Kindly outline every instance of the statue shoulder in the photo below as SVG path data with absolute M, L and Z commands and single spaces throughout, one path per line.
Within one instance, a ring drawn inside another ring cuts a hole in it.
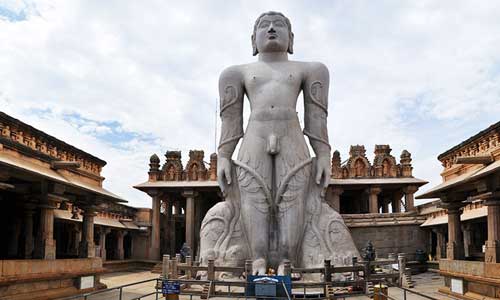
M 228 67 L 222 71 L 220 76 L 219 79 L 220 82 L 226 81 L 230 81 L 232 82 L 237 81 L 241 81 L 242 83 L 243 77 L 243 73 L 244 65 L 234 65 L 229 67 Z
M 324 77 L 324 76 L 329 77 L 329 71 L 325 64 L 324 64 L 320 62 L 307 62 L 306 65 L 307 73 L 311 76 L 315 77 L 319 76 Z

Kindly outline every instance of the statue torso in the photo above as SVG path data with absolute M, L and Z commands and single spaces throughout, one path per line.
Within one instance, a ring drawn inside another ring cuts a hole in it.
M 252 111 L 269 110 L 278 108 L 295 109 L 298 96 L 302 88 L 302 83 L 305 76 L 307 63 L 288 61 L 267 63 L 269 62 L 257 62 L 241 66 L 241 70 L 243 77 L 243 83 L 246 94 L 249 100 Z
M 296 105 L 304 80 L 306 80 L 308 63 L 289 61 L 268 63 L 259 61 L 255 63 L 239 66 L 244 90 L 250 102 L 251 112 L 243 143 L 240 149 L 240 158 L 243 153 L 271 153 L 275 150 L 280 153 L 279 148 L 284 147 L 288 148 L 293 146 L 298 151 L 300 157 L 308 157 L 308 151 L 296 111 Z

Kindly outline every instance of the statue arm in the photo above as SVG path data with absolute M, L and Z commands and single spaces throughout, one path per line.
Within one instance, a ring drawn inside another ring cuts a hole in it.
M 240 71 L 235 67 L 230 67 L 222 72 L 219 81 L 220 109 L 221 125 L 221 135 L 218 150 L 218 157 L 230 159 L 238 142 L 243 135 L 243 101 L 244 93 L 242 76 Z
M 330 157 L 330 146 L 328 136 L 327 122 L 328 108 L 329 74 L 328 70 L 325 65 L 318 63 L 312 63 L 305 79 L 303 88 L 304 100 L 304 134 L 309 137 L 310 143 L 317 157 Z

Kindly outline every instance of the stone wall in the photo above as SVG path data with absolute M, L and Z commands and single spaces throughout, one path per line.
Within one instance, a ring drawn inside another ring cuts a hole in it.
M 390 253 L 408 253 L 410 260 L 414 259 L 415 250 L 420 249 L 427 251 L 428 235 L 419 225 L 393 225 L 389 226 L 363 227 L 350 228 L 355 244 L 362 254 L 362 248 L 366 247 L 367 242 L 371 239 L 378 257 L 386 257 Z
M 14 299 L 18 300 L 27 299 L 51 299 L 71 295 L 76 293 L 89 291 L 95 289 L 83 290 L 78 290 L 75 284 L 75 279 L 81 276 L 94 275 L 95 282 L 94 283 L 95 288 L 100 288 L 99 275 L 103 271 L 101 258 L 87 258 L 85 259 L 30 260 L 0 260 L 0 300 L 9 299 Z

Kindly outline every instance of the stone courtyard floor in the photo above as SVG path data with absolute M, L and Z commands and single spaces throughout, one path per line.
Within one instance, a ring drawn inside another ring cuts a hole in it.
M 443 285 L 443 278 L 436 273 L 428 272 L 412 276 L 416 286 L 412 290 L 440 300 L 454 300 L 452 298 L 437 292 L 438 288 Z M 110 288 L 140 281 L 157 278 L 159 274 L 154 274 L 148 271 L 135 271 L 133 272 L 121 272 L 106 274 L 101 277 L 101 281 Z M 154 281 L 145 283 L 124 288 L 122 298 L 124 300 L 129 300 L 154 291 Z M 88 300 L 111 300 L 118 299 L 119 293 L 115 290 L 89 297 Z M 392 286 L 389 290 L 389 296 L 399 300 L 404 300 L 403 290 Z M 407 293 L 407 300 L 424 300 L 425 298 L 411 293 Z M 360 296 L 345 298 L 348 300 L 368 300 L 370 297 Z M 157 299 L 154 295 L 142 299 L 148 300 Z M 181 300 L 191 300 L 186 296 L 180 296 Z M 223 298 L 210 298 L 213 299 L 225 299 Z M 199 297 L 193 297 L 193 299 L 199 299 Z M 159 299 L 164 299 L 163 297 L 159 296 Z

